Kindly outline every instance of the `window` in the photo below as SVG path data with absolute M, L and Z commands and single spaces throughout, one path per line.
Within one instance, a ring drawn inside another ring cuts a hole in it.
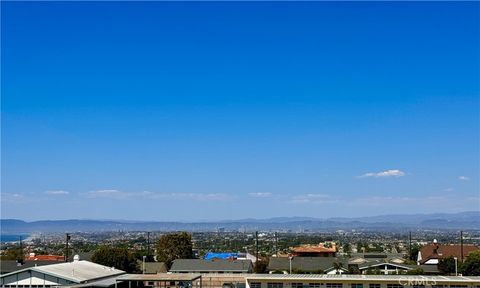
M 250 283 L 250 288 L 261 288 L 261 283 L 259 282 L 254 282 Z
M 381 288 L 381 285 L 379 284 L 369 284 L 369 288 Z
M 303 283 L 292 283 L 291 286 L 293 288 L 303 288 Z
M 404 286 L 400 284 L 387 284 L 387 288 L 403 288 Z
M 309 283 L 309 288 L 320 288 L 320 283 Z
M 413 285 L 413 288 L 425 288 L 425 285 Z
M 359 283 L 352 283 L 351 286 L 351 288 L 363 288 L 363 284 Z
M 450 288 L 466 288 L 469 286 L 465 285 L 460 285 L 456 284 L 458 285 L 450 285 Z
M 326 283 L 326 288 L 342 288 L 343 286 L 343 284 L 341 283 Z
M 283 283 L 273 283 L 269 282 L 268 284 L 267 282 L 267 288 L 283 288 Z

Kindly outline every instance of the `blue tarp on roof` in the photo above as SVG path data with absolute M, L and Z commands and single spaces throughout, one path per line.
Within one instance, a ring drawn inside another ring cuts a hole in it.
M 204 257 L 205 260 L 216 259 L 214 258 L 221 259 L 237 259 L 238 257 L 238 253 L 220 252 L 221 253 L 213 252 L 208 252 Z

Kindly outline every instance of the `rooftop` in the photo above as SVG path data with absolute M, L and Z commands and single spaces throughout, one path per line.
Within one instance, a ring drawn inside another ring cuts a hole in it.
M 121 276 L 117 278 L 117 281 L 193 281 L 197 279 L 201 278 L 201 274 L 192 273 L 178 274 L 162 273 L 157 274 L 126 274 Z
M 2 277 L 21 271 L 25 271 L 27 270 L 34 271 L 50 275 L 71 281 L 76 283 L 87 282 L 94 280 L 99 280 L 103 278 L 124 274 L 124 271 L 87 261 L 83 260 L 84 261 L 78 261 L 54 264 L 34 267 L 27 268 L 17 271 L 2 275 Z
M 307 245 L 295 247 L 291 248 L 292 252 L 297 253 L 335 253 L 336 251 L 336 247 L 335 243 L 331 243 L 331 247 L 327 247 L 323 244 L 313 245 Z
M 420 280 L 442 282 L 471 282 L 480 283 L 480 276 L 435 276 L 413 275 L 345 275 L 347 274 L 340 275 L 318 274 L 253 274 L 246 276 L 246 280 L 318 280 L 334 281 L 336 280 L 351 281 L 363 281 L 367 280 L 374 281 L 409 281 L 407 280 L 416 281 Z
M 214 272 L 218 271 L 229 272 L 251 272 L 253 268 L 252 262 L 249 260 L 239 260 L 213 259 L 209 260 L 199 259 L 177 259 L 173 261 L 172 266 L 170 270 L 172 272 Z

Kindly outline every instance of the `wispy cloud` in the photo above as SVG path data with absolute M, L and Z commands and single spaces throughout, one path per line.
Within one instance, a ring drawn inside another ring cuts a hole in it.
M 309 194 L 305 194 L 293 196 L 290 201 L 291 203 L 302 204 L 319 204 L 332 203 L 337 202 L 337 200 L 332 198 L 330 195 L 326 194 L 315 194 L 311 193 Z
M 27 197 L 23 194 L 19 193 L 0 193 L 0 201 L 4 203 L 15 203 L 24 202 L 29 200 L 32 198 Z
M 153 192 L 149 191 L 131 192 L 124 192 L 119 190 L 113 189 L 105 189 L 103 190 L 96 190 L 90 191 L 85 194 L 87 198 L 105 198 L 121 200 L 125 199 L 185 199 L 199 201 L 224 201 L 232 199 L 231 195 L 223 193 L 175 193 Z
M 45 194 L 54 196 L 56 195 L 60 196 L 61 195 L 68 195 L 69 193 L 68 191 L 60 190 L 49 190 L 44 192 Z
M 125 193 L 115 189 L 103 189 L 101 190 L 95 190 L 89 191 L 85 193 L 88 198 L 107 198 L 120 199 L 128 197 L 128 193 Z
M 446 192 L 452 192 L 456 189 L 452 188 L 447 188 L 443 190 Z
M 372 172 L 366 173 L 362 175 L 358 176 L 358 178 L 365 178 L 369 177 L 378 178 L 397 177 L 402 177 L 406 175 L 405 172 L 402 171 L 397 169 L 390 169 L 392 170 L 387 170 L 379 172 Z
M 225 201 L 230 200 L 234 197 L 230 195 L 225 193 L 153 193 L 153 192 L 147 197 L 155 199 L 161 198 L 168 199 L 186 199 L 200 201 Z
M 268 192 L 257 192 L 253 193 L 249 193 L 247 194 L 251 197 L 258 198 L 264 198 L 271 197 L 272 195 L 272 193 Z
M 466 176 L 459 176 L 458 179 L 462 181 L 466 181 L 470 180 L 470 178 Z

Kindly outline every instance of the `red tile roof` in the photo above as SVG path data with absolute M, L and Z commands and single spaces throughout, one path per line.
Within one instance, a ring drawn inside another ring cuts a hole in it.
M 25 260 L 29 260 L 46 261 L 64 261 L 64 256 L 56 255 L 29 255 L 25 257 Z
M 446 258 L 451 256 L 456 257 L 460 260 L 461 258 L 461 245 L 450 245 L 428 244 L 430 245 L 423 246 L 420 250 L 421 255 L 422 259 L 420 263 L 422 264 L 431 259 L 439 259 Z M 479 248 L 473 245 L 463 245 L 463 260 L 467 257 L 469 253 L 473 252 L 479 249 Z

